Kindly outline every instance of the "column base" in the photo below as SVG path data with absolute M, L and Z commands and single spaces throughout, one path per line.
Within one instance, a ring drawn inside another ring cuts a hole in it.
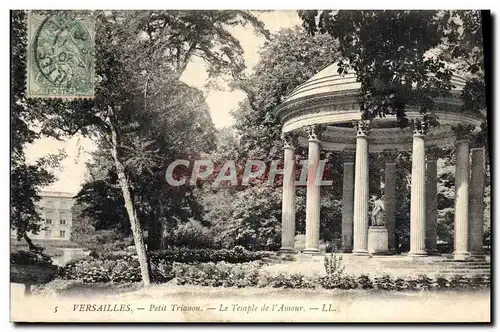
M 427 251 L 423 250 L 421 250 L 419 251 L 409 252 L 408 255 L 408 257 L 417 257 L 428 256 L 428 255 Z
M 353 249 L 352 251 L 352 248 L 341 248 L 340 251 L 342 253 L 352 253 Z
M 485 254 L 477 253 L 471 253 L 471 255 L 469 259 L 470 261 L 481 262 L 486 262 L 486 256 Z
M 466 261 L 471 259 L 472 257 L 471 253 L 467 251 L 455 251 L 453 254 L 453 260 L 460 261 Z
M 307 248 L 303 250 L 303 252 L 304 254 L 317 255 L 321 254 L 321 251 L 317 248 Z
M 279 254 L 294 254 L 297 252 L 291 247 L 283 247 L 279 249 Z
M 352 251 L 352 255 L 359 256 L 371 256 L 368 252 L 368 250 L 366 249 L 355 249 Z
M 439 251 L 436 249 L 429 249 L 431 250 L 427 250 L 427 254 L 431 256 L 436 256 L 440 255 Z

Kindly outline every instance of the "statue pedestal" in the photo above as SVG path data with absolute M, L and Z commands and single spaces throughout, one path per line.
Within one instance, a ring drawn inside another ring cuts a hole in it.
M 368 232 L 368 253 L 374 255 L 389 255 L 388 246 L 388 232 L 385 226 L 370 226 Z
M 303 234 L 299 234 L 295 236 L 294 249 L 297 252 L 302 252 L 305 248 L 305 235 Z

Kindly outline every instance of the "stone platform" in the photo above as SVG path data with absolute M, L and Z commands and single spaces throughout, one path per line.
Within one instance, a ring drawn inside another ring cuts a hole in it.
M 410 257 L 405 255 L 383 256 L 355 256 L 351 254 L 344 254 L 340 253 L 335 256 L 343 258 L 342 262 L 345 267 L 345 273 L 356 275 L 367 274 L 374 276 L 386 274 L 397 277 L 417 276 L 423 274 L 433 277 L 438 276 L 451 277 L 458 274 L 469 277 L 479 275 L 486 277 L 490 277 L 490 264 L 489 259 L 480 261 L 470 261 L 460 262 L 452 260 L 451 255 L 416 257 Z M 268 265 L 264 268 L 270 272 L 277 272 L 300 273 L 311 276 L 315 274 L 324 274 L 324 258 L 326 254 L 312 256 L 300 253 L 292 255 L 281 255 L 272 256 L 266 259 Z

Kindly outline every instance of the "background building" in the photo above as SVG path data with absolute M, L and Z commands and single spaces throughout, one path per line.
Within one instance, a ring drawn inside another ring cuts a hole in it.
M 72 219 L 72 207 L 74 203 L 73 194 L 65 192 L 42 191 L 40 195 L 42 198 L 38 203 L 43 222 L 42 230 L 37 234 L 29 234 L 30 238 L 37 240 L 64 240 L 69 241 L 71 235 Z

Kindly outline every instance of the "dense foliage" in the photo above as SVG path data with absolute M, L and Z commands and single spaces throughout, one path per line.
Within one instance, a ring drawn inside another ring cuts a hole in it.
M 224 131 L 216 149 L 211 155 L 211 159 L 215 162 L 222 160 L 236 159 L 239 167 L 243 169 L 247 160 L 252 159 L 263 161 L 269 170 L 270 161 L 282 159 L 282 145 L 280 124 L 273 111 L 291 91 L 336 60 L 336 43 L 328 35 L 319 35 L 311 38 L 301 27 L 291 29 L 284 29 L 272 35 L 260 52 L 260 59 L 250 77 L 238 81 L 236 85 L 246 93 L 247 97 L 234 112 L 235 124 L 235 133 L 231 135 Z M 264 249 L 275 250 L 280 247 L 281 227 L 281 179 L 270 185 L 263 183 L 268 179 L 264 177 L 245 187 L 213 189 L 204 187 L 201 191 L 202 203 L 205 208 L 204 218 L 215 230 L 215 241 L 219 246 L 228 247 L 240 245 L 253 249 Z M 340 212 L 341 178 L 335 176 L 341 174 L 341 165 L 338 158 L 330 158 L 336 165 L 331 167 L 333 174 L 329 174 L 329 179 L 334 179 L 334 185 L 322 191 L 322 200 L 321 237 L 326 241 L 331 241 L 340 230 Z M 299 187 L 297 191 L 297 231 L 302 234 L 305 230 L 305 188 Z M 296 153 L 306 159 L 305 152 L 298 148 Z
M 354 71 L 361 86 L 360 107 L 365 118 L 383 117 L 387 114 L 396 114 L 401 127 L 407 126 L 409 122 L 405 115 L 405 108 L 410 105 L 417 106 L 423 114 L 434 109 L 434 97 L 444 95 L 451 87 L 452 71 L 440 54 L 430 55 L 429 51 L 437 47 L 442 41 L 444 29 L 438 17 L 438 11 L 412 11 L 386 10 L 382 11 L 348 10 L 326 10 L 322 11 L 301 11 L 300 14 L 309 32 L 327 33 L 339 41 L 339 49 L 340 57 L 338 63 L 339 73 Z M 430 115 L 424 117 L 434 121 Z
M 10 257 L 10 282 L 25 284 L 27 288 L 34 284 L 42 284 L 47 283 L 56 278 L 58 274 L 58 270 L 57 266 L 53 265 L 51 258 L 47 255 L 40 252 L 32 251 L 25 251 L 21 250 L 16 252 L 11 252 Z
M 416 277 L 395 278 L 387 274 L 372 277 L 365 274 L 357 276 L 346 274 L 343 269 L 342 260 L 334 256 L 325 256 L 325 271 L 324 275 L 306 276 L 300 273 L 283 273 L 271 274 L 263 269 L 263 263 L 257 260 L 252 262 L 230 263 L 224 260 L 212 260 L 204 262 L 200 260 L 194 265 L 192 259 L 182 263 L 182 259 L 174 261 L 166 259 L 154 259 L 151 265 L 153 282 L 167 282 L 174 279 L 177 285 L 195 285 L 215 287 L 262 287 L 296 289 L 370 289 L 392 291 L 421 291 L 452 288 L 480 288 L 489 287 L 490 283 L 489 277 L 477 276 L 467 277 L 460 275 L 454 275 L 448 278 L 441 276 L 429 277 L 425 275 L 420 275 Z M 60 276 L 65 279 L 81 281 L 85 283 L 94 283 L 111 282 L 126 283 L 140 281 L 140 274 L 137 260 L 130 256 L 123 256 L 119 258 L 85 259 L 68 264 L 60 272 Z
M 27 35 L 26 16 L 25 11 L 11 11 L 11 61 L 10 66 L 11 80 L 10 103 L 11 142 L 10 193 L 10 228 L 16 232 L 17 238 L 26 240 L 31 250 L 40 250 L 28 237 L 29 232 L 37 234 L 41 229 L 41 217 L 36 207 L 37 203 L 40 199 L 39 190 L 55 181 L 53 170 L 57 168 L 61 158 L 60 154 L 48 155 L 33 162 L 28 161 L 24 150 L 28 144 L 34 143 L 38 139 L 43 136 L 58 138 L 74 133 L 82 128 L 84 121 L 92 122 L 92 117 L 89 112 L 90 103 L 86 101 L 63 102 L 59 100 L 42 100 L 26 98 L 25 79 Z
M 228 263 L 238 263 L 249 262 L 259 260 L 268 255 L 268 253 L 262 252 L 250 252 L 241 247 L 236 247 L 230 250 L 224 249 L 220 250 L 208 249 L 190 249 L 189 248 L 173 248 L 149 253 L 151 271 L 154 282 L 165 282 L 172 278 L 169 273 L 171 273 L 172 263 L 181 263 L 192 264 L 225 262 Z M 61 269 L 59 274 L 61 278 L 81 280 L 85 282 L 133 282 L 141 280 L 139 266 L 139 262 L 136 256 L 129 254 L 107 254 L 100 257 L 88 257 L 71 262 L 66 265 Z
M 11 228 L 16 230 L 19 238 L 40 230 L 40 217 L 36 211 L 37 191 L 54 180 L 48 169 L 58 164 L 57 155 L 27 165 L 24 147 L 44 135 L 60 138 L 79 132 L 93 137 L 98 146 L 88 167 L 89 177 L 76 198 L 72 239 L 84 247 L 100 254 L 105 258 L 83 260 L 66 271 L 94 281 L 137 281 L 140 269 L 145 280 L 149 269 L 155 278 L 172 272 L 167 262 L 235 262 L 248 261 L 232 251 L 211 250 L 239 246 L 252 250 L 276 250 L 280 247 L 282 196 L 281 179 L 269 186 L 264 176 L 246 186 L 212 188 L 210 181 L 177 187 L 167 185 L 164 172 L 172 160 L 205 158 L 215 162 L 217 172 L 226 160 L 235 160 L 240 175 L 248 159 L 263 160 L 268 167 L 271 160 L 282 159 L 281 125 L 273 112 L 295 88 L 332 63 L 337 63 L 340 74 L 354 70 L 361 85 L 360 105 L 365 119 L 396 113 L 400 126 L 406 126 L 405 109 L 416 104 L 433 126 L 438 124 L 432 114 L 435 106 L 433 99 L 449 92 L 451 74 L 461 74 L 468 80 L 462 94 L 464 112 L 472 112 L 485 120 L 481 132 L 473 138 L 473 145 L 487 144 L 486 103 L 482 47 L 481 14 L 474 11 L 300 11 L 305 26 L 282 30 L 270 35 L 253 15 L 245 11 L 122 11 L 94 12 L 97 21 L 96 44 L 97 50 L 96 71 L 99 78 L 95 101 L 32 101 L 24 97 L 24 76 L 26 37 L 25 12 L 15 10 L 12 15 L 12 94 Z M 210 83 L 223 76 L 248 97 L 234 111 L 234 128 L 215 130 L 203 92 L 181 82 L 180 77 L 189 62 L 198 56 L 207 63 Z M 334 185 L 321 188 L 320 238 L 333 250 L 338 249 L 341 227 L 342 155 L 322 152 L 321 159 L 328 159 L 327 175 Z M 454 152 L 453 148 L 442 152 L 438 164 L 438 238 L 451 249 L 453 242 Z M 411 154 L 406 152 L 397 155 L 396 190 L 396 250 L 404 252 L 409 249 Z M 248 25 L 269 38 L 260 52 L 260 58 L 252 73 L 245 78 L 242 46 L 229 31 L 231 26 Z M 347 287 L 382 288 L 390 282 L 387 278 L 372 280 L 366 277 L 354 280 L 344 276 L 320 280 L 324 288 Z M 380 193 L 385 175 L 385 160 L 382 154 L 370 154 L 370 191 Z M 297 187 L 296 232 L 305 233 L 305 187 Z M 122 256 L 114 263 L 108 254 L 134 245 L 139 259 Z M 490 181 L 488 164 L 485 198 L 485 234 L 489 234 Z M 279 278 L 269 283 L 289 285 L 301 283 L 300 275 Z M 302 159 L 307 158 L 307 151 L 299 147 L 295 153 Z M 152 255 L 148 269 L 146 251 Z M 109 279 L 101 269 L 101 264 L 110 274 Z M 237 251 L 245 257 L 253 257 L 250 253 Z M 36 123 L 41 130 L 32 129 Z

